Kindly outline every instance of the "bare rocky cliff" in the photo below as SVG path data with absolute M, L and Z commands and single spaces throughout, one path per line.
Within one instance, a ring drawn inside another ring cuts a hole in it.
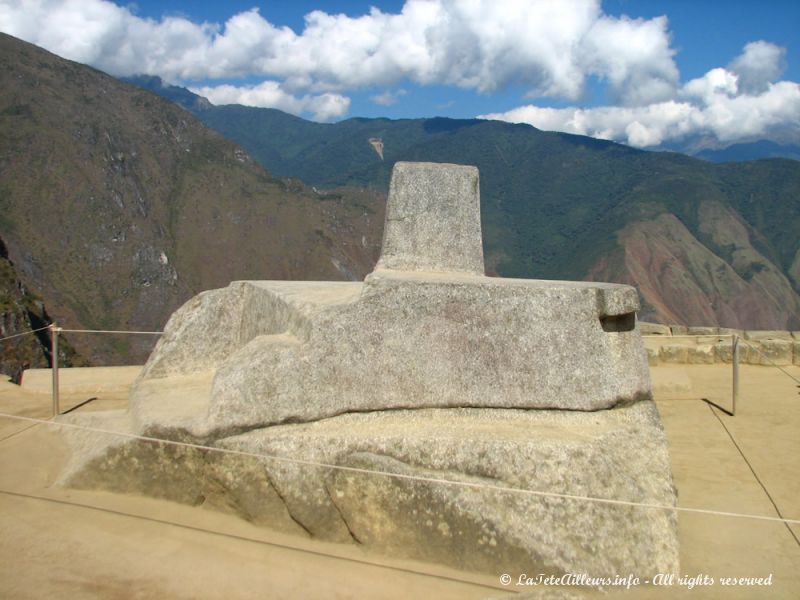
M 782 271 L 754 247 L 752 231 L 734 210 L 717 202 L 705 201 L 698 206 L 699 229 L 710 245 L 703 244 L 674 214 L 663 214 L 654 219 L 634 222 L 617 232 L 617 248 L 598 259 L 588 274 L 589 280 L 618 281 L 638 287 L 643 303 L 641 318 L 662 323 L 776 330 L 799 328 L 797 317 L 800 313 L 800 297 Z M 709 246 L 719 249 L 717 254 Z
M 31 368 L 49 368 L 52 360 L 49 331 L 42 329 L 50 325 L 51 320 L 42 300 L 30 292 L 18 278 L 14 265 L 8 258 L 7 248 L 0 238 L 0 339 L 0 373 L 9 376 L 14 383 L 19 383 L 24 370 Z M 59 362 L 65 366 L 83 366 L 85 362 L 66 341 L 59 346 Z
M 195 293 L 241 279 L 359 279 L 370 271 L 377 257 L 383 219 L 383 201 L 380 195 L 343 190 L 323 195 L 295 180 L 274 178 L 252 161 L 245 151 L 200 124 L 190 113 L 159 97 L 5 35 L 0 35 L 0 231 L 20 279 L 41 297 L 60 326 L 87 329 L 161 330 L 171 312 Z M 144 360 L 153 344 L 153 338 L 129 337 L 114 338 L 74 334 L 70 338 L 82 353 L 102 364 Z

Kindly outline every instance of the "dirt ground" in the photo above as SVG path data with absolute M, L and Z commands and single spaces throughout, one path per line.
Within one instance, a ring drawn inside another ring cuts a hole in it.
M 428 564 L 384 558 L 349 546 L 322 543 L 265 530 L 229 515 L 144 497 L 64 489 L 54 484 L 68 452 L 55 427 L 0 417 L 0 598 L 207 599 L 472 598 L 513 597 L 532 592 L 534 598 L 603 598 L 600 592 L 514 585 L 520 574 L 511 573 L 512 585 L 502 586 L 499 574 L 466 573 Z M 680 507 L 800 520 L 800 389 L 792 379 L 773 368 L 743 366 L 736 417 L 729 416 L 700 399 L 706 398 L 724 407 L 730 406 L 730 365 L 653 367 L 655 397 L 667 432 Z M 699 512 L 679 512 L 682 585 L 609 588 L 607 598 L 800 598 L 800 546 L 786 523 Z M 126 396 L 118 381 L 132 379 L 130 370 L 115 377 L 113 370 L 97 371 L 98 384 L 87 391 L 86 374 L 62 375 L 62 411 L 97 396 L 77 410 L 105 410 L 126 406 Z M 48 419 L 52 407 L 46 383 L 21 387 L 0 381 L 0 413 Z M 722 578 L 770 578 L 770 586 L 722 586 Z M 715 584 L 688 587 L 705 576 Z M 799 367 L 786 367 L 788 373 L 800 380 Z M 800 538 L 800 526 L 793 525 L 794 535 Z

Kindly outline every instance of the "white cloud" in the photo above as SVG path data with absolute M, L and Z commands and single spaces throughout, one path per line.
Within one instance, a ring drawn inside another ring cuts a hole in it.
M 346 114 L 349 108 L 350 102 L 350 98 L 338 94 L 328 93 L 323 94 L 311 97 L 305 110 L 311 112 L 314 119 L 320 121 L 329 121 L 333 119 L 338 118 Z
M 179 76 L 180 66 L 190 62 L 199 63 L 205 59 L 207 41 L 215 35 L 216 27 L 208 24 L 195 24 L 185 19 L 169 17 L 157 22 L 134 17 L 128 9 L 103 0 L 0 0 L 0 28 L 7 33 L 43 47 L 63 57 L 97 67 L 116 75 L 128 75 L 145 72 L 168 76 L 171 80 Z
M 623 18 L 617 19 L 603 17 L 597 20 L 587 34 L 583 47 L 586 56 L 585 60 L 590 72 L 608 81 L 612 98 L 628 106 L 644 105 L 668 99 L 673 96 L 679 81 L 678 70 L 672 58 L 674 51 L 670 48 L 666 16 L 648 20 Z
M 765 41 L 757 41 L 746 44 L 742 54 L 732 61 L 728 67 L 729 71 L 737 75 L 740 89 L 749 93 L 756 93 L 765 91 L 770 83 L 776 81 L 783 72 L 784 68 L 785 49 Z
M 619 141 L 638 147 L 655 146 L 669 140 L 678 140 L 690 134 L 713 134 L 719 141 L 726 142 L 758 136 L 768 136 L 777 127 L 800 127 L 800 85 L 792 82 L 781 82 L 771 85 L 763 94 L 731 97 L 723 95 L 710 104 L 701 105 L 671 100 L 642 107 L 613 107 L 552 109 L 528 105 L 502 113 L 482 115 L 481 118 L 528 123 L 543 130 L 553 130 Z
M 348 91 L 374 87 L 390 90 L 407 80 L 422 85 L 450 85 L 487 94 L 510 85 L 523 87 L 529 98 L 546 96 L 579 102 L 585 99 L 587 79 L 596 78 L 605 83 L 611 107 L 548 109 L 533 104 L 487 117 L 528 122 L 538 127 L 603 137 L 645 147 L 693 134 L 712 135 L 723 141 L 768 133 L 781 127 L 799 129 L 798 84 L 779 80 L 786 50 L 766 41 L 753 41 L 725 68 L 720 67 L 682 85 L 673 57 L 667 18 L 635 19 L 605 15 L 599 0 L 407 0 L 399 14 L 389 14 L 374 8 L 360 18 L 314 11 L 306 15 L 302 33 L 270 23 L 255 8 L 235 15 L 222 24 L 196 23 L 176 15 L 156 20 L 139 18 L 128 9 L 104 0 L 0 0 L 0 29 L 74 60 L 87 63 L 116 75 L 155 74 L 173 83 L 204 82 L 197 91 L 216 103 L 234 102 L 276 108 L 326 121 L 345 115 L 349 107 Z M 400 96 L 401 90 L 374 95 L 370 100 L 387 105 Z M 213 85 L 213 80 L 265 80 L 257 85 Z
M 593 108 L 570 108 L 556 109 L 527 105 L 506 112 L 482 115 L 482 118 L 528 123 L 540 129 L 561 131 L 623 142 L 638 147 L 657 146 L 667 141 L 678 140 L 689 135 L 711 135 L 723 143 L 758 137 L 769 137 L 779 129 L 800 131 L 800 84 L 788 81 L 772 82 L 767 79 L 779 76 L 778 66 L 784 50 L 764 42 L 746 45 L 742 54 L 732 62 L 739 72 L 721 68 L 712 69 L 702 77 L 690 81 L 677 90 L 673 99 L 640 106 L 609 106 Z M 756 65 L 763 66 L 758 79 L 746 71 Z
M 693 98 L 706 104 L 711 104 L 722 95 L 730 97 L 736 96 L 739 91 L 738 77 L 733 73 L 722 68 L 716 68 L 709 71 L 702 77 L 691 80 L 685 84 L 680 91 L 680 95 L 689 98 Z
M 482 115 L 481 118 L 494 119 L 520 123 L 527 123 L 544 130 L 553 130 L 611 140 L 621 141 L 639 147 L 657 145 L 666 139 L 683 136 L 690 131 L 689 125 L 694 117 L 694 108 L 688 103 L 668 101 L 641 107 L 604 107 L 584 109 L 578 108 L 566 108 L 562 109 L 544 108 L 531 105 L 522 107 L 503 113 Z
M 293 114 L 311 113 L 314 119 L 318 121 L 328 121 L 346 114 L 350 103 L 350 99 L 339 94 L 325 93 L 318 95 L 305 95 L 301 97 L 295 96 L 285 91 L 277 81 L 265 81 L 257 85 L 251 86 L 239 86 L 227 85 L 194 87 L 190 89 L 195 93 L 205 97 L 215 105 L 234 104 L 257 107 L 275 108 Z
M 399 14 L 388 14 L 374 8 L 367 14 L 357 18 L 316 11 L 306 14 L 304 31 L 298 36 L 290 28 L 273 26 L 254 9 L 234 15 L 223 25 L 195 23 L 181 17 L 166 17 L 158 21 L 141 18 L 107 0 L 0 0 L 1 29 L 73 60 L 82 61 L 120 76 L 144 72 L 161 76 L 172 82 L 256 76 L 285 80 L 286 89 L 318 92 L 393 85 L 406 78 L 422 84 L 447 84 L 488 93 L 514 82 L 526 86 L 532 94 L 579 99 L 588 75 L 604 77 L 618 96 L 630 104 L 659 98 L 676 85 L 677 77 L 664 18 L 636 20 L 603 16 L 599 0 L 528 0 L 493 0 L 466 2 L 455 0 L 408 0 Z
M 406 89 L 399 89 L 397 90 L 387 90 L 380 94 L 371 96 L 370 99 L 373 103 L 383 106 L 390 106 L 396 104 L 399 100 L 399 98 L 407 94 Z

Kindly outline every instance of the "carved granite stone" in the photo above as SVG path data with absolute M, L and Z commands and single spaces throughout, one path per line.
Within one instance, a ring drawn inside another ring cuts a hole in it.
M 539 496 L 519 490 L 531 490 L 669 506 L 676 504 L 665 438 L 651 395 L 647 359 L 635 318 L 639 300 L 635 289 L 621 285 L 494 278 L 484 276 L 480 227 L 478 171 L 473 167 L 427 163 L 396 163 L 391 181 L 382 254 L 375 271 L 362 283 L 246 281 L 201 294 L 176 311 L 132 391 L 129 413 L 103 416 L 130 433 L 195 442 L 246 453 L 240 456 L 185 448 L 175 464 L 176 450 L 86 433 L 70 433 L 75 453 L 63 478 L 69 485 L 135 491 L 187 502 L 216 497 L 215 504 L 256 522 L 322 539 L 358 543 L 383 552 L 490 572 L 520 568 L 564 572 L 652 574 L 677 570 L 676 518 L 673 511 Z

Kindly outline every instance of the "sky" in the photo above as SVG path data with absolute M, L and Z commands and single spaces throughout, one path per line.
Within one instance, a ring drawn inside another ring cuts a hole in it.
M 189 87 L 215 104 L 235 103 L 276 108 L 316 121 L 337 121 L 352 117 L 418 118 L 422 117 L 485 118 L 528 123 L 542 129 L 589 135 L 645 148 L 673 145 L 699 138 L 716 147 L 760 138 L 800 144 L 800 3 L 795 0 L 393 0 L 358 1 L 264 0 L 191 1 L 171 0 L 0 0 L 0 30 L 35 44 L 68 59 L 88 64 L 117 76 L 154 74 L 173 84 Z

